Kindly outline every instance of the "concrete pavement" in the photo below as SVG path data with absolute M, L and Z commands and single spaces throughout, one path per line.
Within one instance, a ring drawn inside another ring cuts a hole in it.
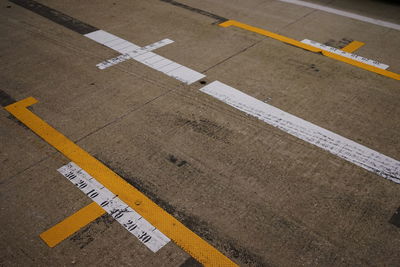
M 287 133 L 199 91 L 203 87 L 217 80 L 257 99 L 396 160 L 400 160 L 400 88 L 398 80 L 240 28 L 218 26 L 222 19 L 231 19 L 298 40 L 309 39 L 340 48 L 354 39 L 365 43 L 355 54 L 387 64 L 389 72 L 400 73 L 400 31 L 308 8 L 272 0 L 230 1 L 99 1 L 42 1 L 42 4 L 140 46 L 145 46 L 166 38 L 175 42 L 152 52 L 207 76 L 191 84 L 186 84 L 132 59 L 103 70 L 96 69 L 96 64 L 119 55 L 119 53 L 16 3 L 3 1 L 0 7 L 0 59 L 1 103 L 5 106 L 31 96 L 39 100 L 30 110 L 104 164 L 217 250 L 240 266 L 396 266 L 400 260 L 400 219 L 396 212 L 400 205 L 400 185 Z M 56 170 L 71 161 L 2 108 L 0 112 L 0 130 L 1 264 L 7 266 L 77 265 L 82 266 L 198 266 L 197 254 L 184 250 L 173 241 L 154 254 L 109 215 L 102 216 L 53 248 L 47 246 L 38 235 L 92 202 Z M 389 1 L 338 1 L 313 1 L 311 2 L 374 18 L 400 24 L 400 5 Z

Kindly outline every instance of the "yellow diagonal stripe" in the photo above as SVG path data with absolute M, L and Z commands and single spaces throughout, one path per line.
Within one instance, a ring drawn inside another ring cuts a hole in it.
M 4 108 L 23 123 L 39 136 L 83 169 L 127 204 L 130 206 L 154 226 L 176 243 L 180 247 L 205 266 L 237 266 L 237 265 L 173 217 L 135 188 L 99 161 L 59 132 L 26 108 L 38 102 L 35 98 L 30 97 L 10 105 Z
M 266 30 L 249 25 L 233 20 L 229 20 L 218 25 L 224 27 L 234 26 L 240 28 L 263 35 L 292 45 L 309 51 L 316 52 L 320 53 L 326 56 L 342 62 L 344 62 L 363 69 L 385 76 L 396 80 L 400 80 L 400 74 L 399 74 L 382 69 L 348 58 L 317 48 L 303 43 L 294 39 L 277 34 Z
M 365 45 L 365 43 L 358 41 L 352 41 L 352 42 L 348 44 L 348 45 L 341 49 L 341 50 L 346 52 L 351 53 L 357 50 L 361 47 Z
M 55 246 L 73 234 L 86 225 L 106 213 L 97 203 L 93 202 L 92 203 L 81 209 L 75 213 L 41 234 L 39 235 L 45 242 L 48 246 L 53 247 Z

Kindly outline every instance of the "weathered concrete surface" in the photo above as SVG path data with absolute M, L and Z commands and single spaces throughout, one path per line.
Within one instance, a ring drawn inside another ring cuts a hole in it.
M 400 228 L 390 223 L 390 219 L 400 205 L 400 186 L 308 144 L 226 105 L 198 91 L 203 85 L 198 83 L 188 86 L 132 60 L 101 71 L 94 65 L 119 54 L 74 32 L 7 1 L 2 1 L 0 8 L 0 89 L 17 101 L 32 95 L 41 102 L 31 107 L 35 113 L 108 166 L 203 238 L 241 266 L 336 266 L 397 265 L 400 260 Z M 240 29 L 218 27 L 212 18 L 157 0 L 145 1 L 45 1 L 41 3 L 142 46 L 167 38 L 176 42 L 154 52 L 207 75 L 206 82 L 218 80 L 281 109 L 396 159 L 400 161 L 400 82 Z M 1 265 L 10 266 L 77 265 L 190 266 L 190 257 L 172 242 L 154 255 L 108 216 L 102 217 L 56 247 L 50 249 L 39 239 L 39 234 L 89 203 L 88 199 L 55 170 L 69 161 L 45 142 L 11 118 L 5 110 L 0 109 L 0 131 Z M 343 37 L 367 43 L 355 53 L 388 64 L 393 72 L 400 72 L 400 32 L 338 16 L 276 1 L 205 1 L 181 0 L 187 5 L 301 40 L 305 38 L 339 45 Z M 374 1 L 332 1 L 330 6 L 400 24 L 400 6 Z M 323 5 L 328 1 L 312 1 Z

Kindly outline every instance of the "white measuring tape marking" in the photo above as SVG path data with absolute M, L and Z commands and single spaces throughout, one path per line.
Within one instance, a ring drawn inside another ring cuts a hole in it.
M 355 60 L 381 69 L 387 69 L 389 66 L 380 62 L 369 59 L 350 53 L 341 50 L 336 48 L 319 43 L 308 39 L 305 39 L 301 41 L 301 42 L 321 49 L 330 52 L 337 54 L 341 56 Z
M 298 138 L 323 149 L 369 171 L 377 174 L 396 183 L 400 183 L 400 162 L 348 139 L 288 113 L 254 98 L 236 89 L 218 81 L 215 81 L 201 88 L 201 91 L 233 107 L 257 118 Z
M 381 26 L 398 30 L 400 30 L 400 25 L 398 24 L 393 23 L 376 19 L 356 14 L 349 12 L 344 11 L 333 8 L 327 7 L 322 5 L 314 4 L 309 2 L 298 0 L 278 0 L 280 1 L 307 7 L 315 9 L 324 11 L 330 13 L 336 14 L 342 16 L 362 21 Z
M 129 57 L 148 66 L 169 76 L 174 78 L 187 84 L 191 84 L 205 77 L 205 75 L 158 55 L 152 52 L 146 51 L 142 52 L 144 53 L 137 52 L 142 48 L 123 39 L 102 30 L 98 30 L 84 35 L 97 42 L 123 54 L 120 59 L 115 60 L 121 62 L 125 60 L 125 54 L 129 55 Z
M 148 247 L 151 251 L 156 252 L 171 240 L 153 226 L 135 211 L 115 195 L 73 162 L 71 162 L 66 165 L 58 169 L 59 172 L 75 185 L 84 193 L 103 208 L 108 213 L 122 225 L 131 233 L 138 238 L 138 240 Z
M 141 48 L 133 50 L 119 56 L 102 62 L 96 65 L 99 69 L 105 69 L 112 66 L 125 61 L 134 57 L 134 56 L 143 54 L 154 50 L 169 44 L 173 43 L 175 41 L 168 39 L 164 39 L 162 40 L 157 42 Z

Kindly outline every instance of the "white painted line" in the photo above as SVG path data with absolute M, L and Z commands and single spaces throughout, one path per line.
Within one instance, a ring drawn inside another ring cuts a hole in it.
M 128 47 L 132 47 L 132 46 L 129 42 L 125 41 L 123 42 L 113 46 L 112 49 L 116 50 L 120 52 L 124 49 L 126 49 Z
M 201 91 L 235 108 L 255 117 L 300 139 L 323 149 L 335 155 L 367 170 L 377 174 L 396 183 L 400 183 L 400 162 L 348 139 L 288 113 L 254 98 L 236 89 L 217 81 L 215 81 L 201 88 Z
M 164 39 L 162 40 L 150 45 L 136 49 L 131 49 L 135 47 L 130 45 L 130 46 L 120 49 L 120 52 L 123 52 L 124 54 L 119 56 L 102 62 L 96 65 L 99 69 L 104 69 L 125 61 L 132 58 L 136 59 L 136 57 L 137 57 L 151 51 L 159 48 L 166 45 L 175 42 L 169 39 Z M 158 56 L 161 58 L 163 57 Z
M 122 225 L 131 233 L 138 238 L 138 240 L 148 247 L 151 251 L 156 252 L 171 240 L 153 226 L 135 211 L 115 195 L 73 162 L 71 162 L 66 165 L 58 169 L 59 172 L 75 185 L 84 193 L 103 208 L 108 213 Z
M 125 53 L 123 54 L 134 51 L 136 50 L 136 46 L 129 45 L 131 46 L 128 46 L 120 50 L 120 53 Z
M 123 39 L 102 30 L 99 30 L 85 35 L 87 37 L 118 52 L 124 54 L 115 58 L 104 61 L 96 65 L 100 69 L 105 69 L 112 66 L 127 60 L 131 58 L 150 67 L 187 84 L 191 84 L 205 77 L 205 75 L 185 67 L 182 71 L 176 71 L 172 76 L 169 73 L 183 66 L 167 59 L 154 53 L 150 52 L 151 51 L 171 43 L 173 43 L 173 41 L 169 39 L 165 39 L 144 47 L 140 47 Z
M 369 59 L 350 53 L 343 51 L 339 49 L 322 44 L 308 39 L 305 39 L 301 41 L 301 42 L 321 49 L 327 51 L 337 54 L 344 57 L 348 58 L 379 68 L 384 69 L 386 69 L 390 66 L 379 62 Z
M 142 63 L 143 62 L 147 59 L 151 58 L 152 57 L 156 56 L 156 54 L 152 52 L 148 52 L 143 54 L 142 54 L 138 56 L 133 57 L 133 59 Z
M 119 56 L 108 60 L 100 63 L 96 65 L 99 69 L 104 69 L 112 66 L 125 61 L 132 58 L 130 56 L 126 54 L 123 54 Z
M 127 55 L 128 55 L 132 58 L 135 58 L 141 55 L 148 53 L 149 51 L 138 49 L 131 52 L 128 52 Z
M 183 66 L 175 62 L 172 62 L 172 63 L 159 68 L 158 70 L 168 75 L 168 73 L 177 69 L 181 67 L 183 67 Z
M 166 66 L 175 62 L 172 61 L 164 58 L 162 60 L 153 64 L 152 65 L 153 68 L 158 70 L 161 69 Z
M 400 25 L 398 24 L 393 23 L 376 19 L 356 14 L 349 12 L 344 11 L 333 8 L 327 7 L 322 5 L 314 4 L 309 2 L 298 0 L 280 0 L 278 1 L 294 4 L 311 8 L 324 11 L 330 13 L 336 14 L 342 16 L 347 17 L 361 21 L 381 26 L 398 30 L 400 30 Z
M 158 55 L 155 56 L 145 60 L 144 63 L 149 66 L 153 66 L 151 65 L 153 64 L 162 60 L 163 60 L 163 57 L 162 57 Z
M 99 30 L 83 35 L 101 44 L 119 52 L 121 51 L 119 49 L 115 49 L 112 47 L 116 47 L 120 44 L 124 43 L 125 45 L 129 45 L 136 49 L 139 49 L 140 47 L 123 39 L 102 30 Z
M 87 34 L 85 34 L 85 36 L 99 43 L 104 44 L 111 41 L 115 40 L 120 39 L 120 38 L 116 36 L 102 30 L 98 30 Z
M 167 75 L 175 78 L 183 82 L 188 84 L 192 81 L 196 81 L 201 79 L 206 76 L 202 74 L 192 70 L 184 66 L 181 67 L 176 69 L 170 72 L 166 73 Z

